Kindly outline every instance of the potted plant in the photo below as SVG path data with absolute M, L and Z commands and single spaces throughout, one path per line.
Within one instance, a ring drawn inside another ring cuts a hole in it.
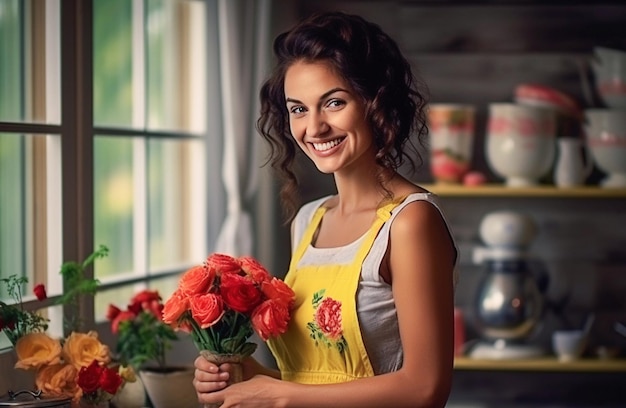
M 111 332 L 117 336 L 117 343 L 115 347 L 115 357 L 123 365 L 129 364 L 137 371 L 150 400 L 154 406 L 197 407 L 197 400 L 192 383 L 193 377 L 193 367 L 174 365 L 169 364 L 166 359 L 167 352 L 172 348 L 173 342 L 178 340 L 178 336 L 170 325 L 163 322 L 162 315 L 163 306 L 162 299 L 158 291 L 143 290 L 135 295 L 124 310 L 110 303 L 107 313 L 107 318 L 111 323 Z M 163 397 L 176 397 L 175 401 L 164 401 Z M 167 391 L 171 389 L 176 391 Z

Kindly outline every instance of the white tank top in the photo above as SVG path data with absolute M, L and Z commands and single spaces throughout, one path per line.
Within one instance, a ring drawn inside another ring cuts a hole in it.
M 388 245 L 391 225 L 396 216 L 407 204 L 419 200 L 427 201 L 433 204 L 445 218 L 437 202 L 437 197 L 430 193 L 415 193 L 410 195 L 392 211 L 392 215 L 382 227 L 372 247 L 363 264 L 357 294 L 357 313 L 362 333 L 363 340 L 375 374 L 379 374 L 396 371 L 402 366 L 403 355 L 394 299 L 391 286 L 382 279 L 379 274 L 380 266 Z M 336 264 L 347 263 L 351 261 L 365 236 L 363 236 L 355 241 L 345 246 L 333 248 L 316 248 L 310 244 L 298 265 L 311 265 L 331 263 Z M 293 224 L 294 230 L 293 243 L 299 242 L 316 209 L 332 196 L 326 196 L 303 205 L 296 216 Z

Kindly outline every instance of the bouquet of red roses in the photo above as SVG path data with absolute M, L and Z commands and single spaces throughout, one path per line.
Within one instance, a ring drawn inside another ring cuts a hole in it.
M 255 351 L 257 344 L 247 341 L 255 331 L 265 341 L 270 337 L 279 335 L 285 332 L 290 318 L 290 311 L 294 301 L 294 292 L 282 280 L 271 276 L 268 272 L 255 258 L 247 256 L 236 258 L 223 254 L 216 253 L 209 256 L 203 264 L 191 268 L 182 275 L 177 289 L 165 303 L 163 311 L 163 320 L 176 328 L 190 332 L 197 348 L 201 351 L 206 350 L 216 354 L 226 355 L 249 356 Z

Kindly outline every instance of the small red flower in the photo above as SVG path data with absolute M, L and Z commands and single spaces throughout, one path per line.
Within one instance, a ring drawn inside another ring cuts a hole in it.
M 136 314 L 130 311 L 121 311 L 113 320 L 111 323 L 111 330 L 113 334 L 117 334 L 119 330 L 119 325 L 124 321 L 131 321 L 136 318 Z
M 43 284 L 38 284 L 34 287 L 33 291 L 38 300 L 41 301 L 47 299 L 47 295 L 45 287 Z
M 121 313 L 121 309 L 120 309 L 116 306 L 112 304 L 109 304 L 106 315 L 107 320 L 112 321 Z
M 116 394 L 116 393 L 123 382 L 122 378 L 116 369 L 106 367 L 102 369 L 101 375 L 99 381 L 100 388 L 106 392 L 112 395 Z
M 77 383 L 84 393 L 94 393 L 99 389 L 100 385 L 100 379 L 102 371 L 102 367 L 99 365 L 97 360 L 94 360 L 89 366 L 81 368 L 78 374 Z

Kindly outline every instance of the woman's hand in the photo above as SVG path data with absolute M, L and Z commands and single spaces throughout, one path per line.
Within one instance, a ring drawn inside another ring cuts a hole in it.
M 277 397 L 283 392 L 276 392 L 278 387 L 284 387 L 288 384 L 274 378 L 262 375 L 257 375 L 249 380 L 223 387 L 218 391 L 198 392 L 198 399 L 200 403 L 209 404 L 222 403 L 221 408 L 276 408 L 285 406 L 285 399 Z M 213 389 L 219 382 L 210 382 L 211 386 L 207 385 L 207 389 L 209 388 Z M 198 391 L 198 383 L 196 378 L 193 383 Z M 200 389 L 206 388 L 201 386 Z
M 194 362 L 195 370 L 193 384 L 199 399 L 200 400 L 202 394 L 209 393 L 221 390 L 227 386 L 227 382 L 230 377 L 230 364 L 225 363 L 220 366 L 210 362 L 200 355 Z

